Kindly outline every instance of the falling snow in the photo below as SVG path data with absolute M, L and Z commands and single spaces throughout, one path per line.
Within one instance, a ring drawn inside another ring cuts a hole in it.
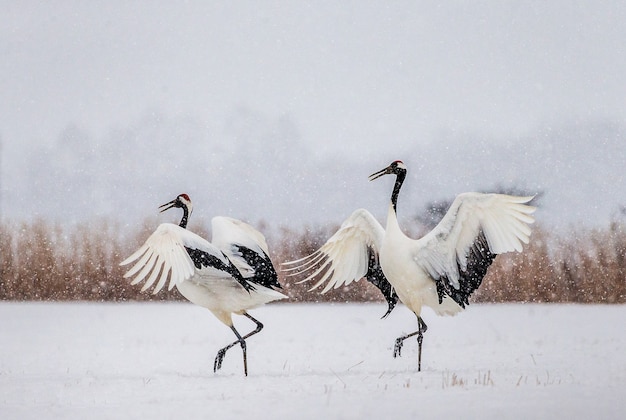
M 537 226 L 562 238 L 565 252 L 571 245 L 585 253 L 570 253 L 554 264 L 541 260 L 538 267 L 560 269 L 566 276 L 539 284 L 570 287 L 560 295 L 546 285 L 548 299 L 586 299 L 609 287 L 603 301 L 620 302 L 624 259 L 623 242 L 609 258 L 586 247 L 590 237 L 603 246 L 610 242 L 593 228 L 623 233 L 626 177 L 626 48 L 626 2 L 615 1 L 432 2 L 357 3 L 317 2 L 267 2 L 247 6 L 239 2 L 190 1 L 159 5 L 143 0 L 132 2 L 4 2 L 0 22 L 0 227 L 11 226 L 56 226 L 56 222 L 78 227 L 77 234 L 51 245 L 35 236 L 33 245 L 6 252 L 12 242 L 2 238 L 0 260 L 4 274 L 14 254 L 25 273 L 1 278 L 2 297 L 47 299 L 38 288 L 62 287 L 63 298 L 85 296 L 123 299 L 126 286 L 95 278 L 103 270 L 85 250 L 104 242 L 90 232 L 114 225 L 131 232 L 156 216 L 156 206 L 185 191 L 197 202 L 196 221 L 224 214 L 267 227 L 264 232 L 340 224 L 355 208 L 366 208 L 382 221 L 390 185 L 367 182 L 367 175 L 396 159 L 404 160 L 410 172 L 398 208 L 400 220 L 413 221 L 426 206 L 446 202 L 461 192 L 514 188 L 538 196 Z M 626 339 L 623 333 L 626 305 L 473 304 L 456 318 L 439 318 L 426 312 L 423 372 L 416 372 L 416 346 L 406 342 L 401 359 L 392 359 L 393 339 L 415 329 L 415 317 L 402 307 L 382 321 L 385 304 L 274 304 L 252 311 L 266 327 L 248 343 L 250 376 L 244 379 L 239 349 L 230 350 L 219 373 L 211 372 L 216 351 L 234 338 L 207 310 L 185 303 L 0 303 L 0 418 L 237 418 L 241 419 L 478 418 L 621 418 L 626 411 Z M 71 257 L 59 282 L 42 282 L 52 271 L 62 241 Z M 606 271 L 595 276 L 575 276 L 591 265 Z M 505 291 L 520 298 L 519 281 Z M 482 288 L 498 289 L 490 280 Z

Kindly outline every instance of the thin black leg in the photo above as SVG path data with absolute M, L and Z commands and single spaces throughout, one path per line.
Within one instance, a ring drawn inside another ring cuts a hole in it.
M 418 344 L 418 372 L 421 371 L 422 346 L 423 340 L 423 333 L 427 331 L 427 326 L 421 317 L 419 315 L 417 316 L 419 327 L 419 333 L 417 338 Z
M 396 339 L 394 347 L 394 351 L 393 356 L 396 357 L 401 356 L 401 351 L 403 344 L 404 340 L 413 336 L 417 335 L 418 347 L 418 371 L 421 371 L 421 360 L 423 337 L 423 333 L 427 331 L 427 326 L 423 320 L 420 316 L 416 314 L 418 322 L 418 330 L 410 334 L 404 335 Z
M 247 313 L 242 314 L 257 324 L 256 325 L 256 329 L 246 335 L 242 337 L 235 328 L 234 326 L 231 326 L 231 330 L 233 331 L 237 338 L 237 340 L 227 346 L 223 348 L 218 351 L 214 363 L 214 372 L 220 369 L 227 350 L 238 344 L 241 346 L 243 354 L 244 370 L 245 377 L 247 374 L 247 346 L 245 340 L 255 334 L 261 331 L 264 325 Z

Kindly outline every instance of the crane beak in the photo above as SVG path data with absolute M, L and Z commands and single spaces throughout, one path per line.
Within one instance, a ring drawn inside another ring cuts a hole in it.
M 176 201 L 176 199 L 167 203 L 160 206 L 159 205 L 160 212 L 163 212 L 173 207 L 175 207 L 177 199 Z
M 379 171 L 372 174 L 368 177 L 369 181 L 372 181 L 384 175 L 390 174 L 392 173 L 392 169 L 391 166 L 389 166 Z

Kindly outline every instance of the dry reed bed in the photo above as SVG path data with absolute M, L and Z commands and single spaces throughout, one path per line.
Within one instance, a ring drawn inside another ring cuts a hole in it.
M 140 292 L 139 287 L 130 285 L 118 263 L 143 242 L 156 226 L 156 220 L 148 219 L 131 234 L 124 233 L 121 224 L 105 220 L 65 227 L 40 220 L 18 223 L 8 222 L 0 225 L 0 300 L 76 300 L 99 301 L 151 300 L 182 300 L 176 291 L 162 292 L 155 296 Z M 573 228 L 566 234 L 557 234 L 536 226 L 530 244 L 521 254 L 510 254 L 499 256 L 489 271 L 481 287 L 473 297 L 474 302 L 549 302 L 626 303 L 626 222 L 614 221 L 607 228 L 591 230 Z M 277 268 L 280 262 L 300 257 L 314 251 L 336 230 L 338 226 L 309 226 L 298 229 L 273 228 L 258 226 L 265 233 Z M 296 283 L 296 279 L 286 277 L 280 272 L 280 281 L 292 301 L 379 301 L 383 299 L 374 287 L 364 282 L 337 289 L 323 295 L 307 292 L 309 285 Z M 209 233 L 202 224 L 195 224 L 189 228 L 207 238 Z

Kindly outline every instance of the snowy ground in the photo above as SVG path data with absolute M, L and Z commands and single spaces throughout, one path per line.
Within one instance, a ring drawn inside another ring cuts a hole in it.
M 383 304 L 274 304 L 251 312 L 266 325 L 262 332 L 249 340 L 249 377 L 243 377 L 241 350 L 234 347 L 226 356 L 222 370 L 214 375 L 212 365 L 216 350 L 233 339 L 232 333 L 207 311 L 189 304 L 86 304 L 0 303 L 0 418 L 130 418 L 285 419 L 438 418 L 445 414 L 452 418 L 592 418 L 596 419 L 626 418 L 626 306 L 530 305 L 473 305 L 455 318 L 438 318 L 431 311 L 423 314 L 429 328 L 424 341 L 423 372 L 416 372 L 417 342 L 407 341 L 401 358 L 392 359 L 392 343 L 398 335 L 415 330 L 415 319 L 404 306 L 399 307 L 385 320 L 378 319 L 386 311 Z M 246 319 L 238 316 L 235 322 L 243 333 L 254 326 Z

